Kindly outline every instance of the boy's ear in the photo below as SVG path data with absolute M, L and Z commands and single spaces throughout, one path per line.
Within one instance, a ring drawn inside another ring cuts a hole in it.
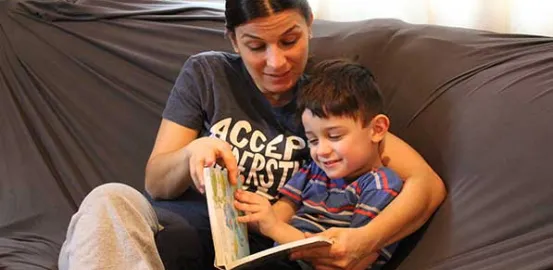
M 385 136 L 388 131 L 390 125 L 390 121 L 388 117 L 386 115 L 382 114 L 377 114 L 372 120 L 372 134 L 371 138 L 372 142 L 377 143 L 381 142 L 383 140 Z

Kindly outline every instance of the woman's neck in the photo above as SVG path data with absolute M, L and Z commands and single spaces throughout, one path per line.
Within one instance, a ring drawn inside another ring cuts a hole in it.
M 281 107 L 289 103 L 293 99 L 294 95 L 293 91 L 288 91 L 288 92 L 276 94 L 270 93 L 263 93 L 263 94 L 270 104 L 274 107 Z

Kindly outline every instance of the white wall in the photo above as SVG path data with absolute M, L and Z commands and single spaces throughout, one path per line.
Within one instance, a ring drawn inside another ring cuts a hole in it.
M 340 21 L 348 21 L 375 18 L 395 18 L 414 23 L 424 23 L 472 28 L 488 30 L 499 32 L 532 34 L 553 36 L 553 0 L 309 0 L 316 18 Z

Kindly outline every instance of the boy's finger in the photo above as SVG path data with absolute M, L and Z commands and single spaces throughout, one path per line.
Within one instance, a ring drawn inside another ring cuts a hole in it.
M 243 202 L 251 204 L 262 204 L 262 199 L 260 199 L 260 196 L 254 193 L 247 191 L 241 190 L 237 190 L 235 193 L 235 198 L 241 202 Z
M 249 219 L 249 215 L 242 215 L 244 216 L 239 216 L 237 217 L 237 221 L 241 223 L 246 223 L 250 222 Z
M 255 213 L 260 211 L 261 210 L 259 206 L 257 205 L 245 203 L 239 202 L 241 201 L 236 200 L 234 203 L 235 208 L 244 212 L 251 212 Z

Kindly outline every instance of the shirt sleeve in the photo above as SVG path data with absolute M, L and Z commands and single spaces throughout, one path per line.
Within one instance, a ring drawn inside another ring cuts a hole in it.
M 290 179 L 279 191 L 280 195 L 290 200 L 296 204 L 296 207 L 300 205 L 302 201 L 303 190 L 304 190 L 309 180 L 311 173 L 312 163 L 308 163 L 308 164 L 304 166 L 290 178 Z
M 399 193 L 402 190 L 403 182 L 400 177 L 388 168 L 382 168 L 372 172 L 370 176 L 361 183 L 359 183 L 361 190 L 359 201 L 354 211 L 351 227 L 360 227 L 365 225 L 378 215 Z M 378 252 L 380 255 L 379 260 L 388 261 L 397 247 L 397 243 L 392 244 L 383 248 Z
M 360 190 L 358 203 L 355 209 L 351 225 L 353 227 L 359 227 L 364 225 L 371 221 L 375 217 L 399 194 L 403 185 L 403 181 L 392 170 L 385 168 L 381 168 L 370 173 L 370 175 L 358 183 Z
M 202 111 L 201 93 L 206 89 L 204 80 L 201 74 L 201 65 L 198 56 L 191 56 L 184 64 L 177 78 L 166 103 L 162 116 L 166 119 L 186 127 L 200 131 L 203 125 L 204 119 Z

